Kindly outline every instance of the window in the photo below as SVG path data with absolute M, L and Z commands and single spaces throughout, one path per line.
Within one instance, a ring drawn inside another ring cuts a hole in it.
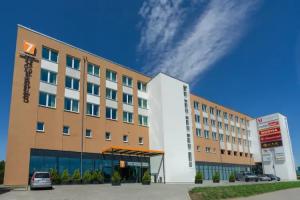
M 196 136 L 201 137 L 201 129 L 197 128 L 196 129 Z
M 225 124 L 225 130 L 228 131 L 228 124 Z
M 234 137 L 232 137 L 232 143 L 235 143 L 236 142 L 236 138 Z
M 53 72 L 43 69 L 41 69 L 40 80 L 47 83 L 56 85 L 57 83 L 57 78 L 56 80 L 57 74 L 54 72 Z
M 210 147 L 206 147 L 205 149 L 206 153 L 210 153 L 211 152 L 211 148 Z
M 211 126 L 214 127 L 215 127 L 215 120 L 211 120 Z
M 123 93 L 123 103 L 131 105 L 133 104 L 133 96 L 131 94 Z
M 143 145 L 144 141 L 143 142 L 143 137 L 139 137 L 138 141 L 139 139 L 139 144 L 142 145 Z
M 79 101 L 74 99 L 66 98 L 65 97 L 64 105 L 64 109 L 67 111 L 75 112 L 79 112 Z
M 209 131 L 208 130 L 204 130 L 204 135 L 206 139 L 209 139 Z
M 241 138 L 238 138 L 238 144 L 241 145 L 242 145 L 242 141 Z
M 88 71 L 87 69 L 88 73 L 88 74 L 99 77 L 100 75 L 100 67 L 91 63 L 88 63 Z
M 88 129 L 86 129 L 85 137 L 91 138 L 92 136 L 92 130 Z
M 200 116 L 199 115 L 195 115 L 195 121 L 196 123 L 200 123 Z
M 228 119 L 228 115 L 227 112 L 223 112 L 223 115 L 224 119 L 228 120 L 226 119 Z
M 117 120 L 117 109 L 108 107 L 106 107 L 106 119 Z
M 194 102 L 194 108 L 195 110 L 199 110 L 199 102 L 195 101 Z
M 67 67 L 78 70 L 80 70 L 80 60 L 77 58 L 67 55 L 66 59 L 66 63 Z
M 192 167 L 192 153 L 190 152 L 188 152 L 189 166 L 190 167 Z
M 113 82 L 117 82 L 117 73 L 113 71 L 107 69 L 106 72 L 106 80 L 113 81 Z
M 117 101 L 117 91 L 109 88 L 106 88 L 106 98 L 112 100 Z
M 212 138 L 215 142 L 217 139 L 217 133 L 216 132 L 212 132 Z
M 208 118 L 204 117 L 203 118 L 203 123 L 204 125 L 208 125 Z
M 146 92 L 147 91 L 147 87 L 146 83 L 144 83 L 140 81 L 138 81 L 137 84 L 138 90 L 141 91 Z
M 133 113 L 124 111 L 123 114 L 123 122 L 129 123 L 133 123 Z
M 146 99 L 138 98 L 138 104 L 139 108 L 147 109 L 148 108 L 148 104 Z
M 221 130 L 222 128 L 222 122 L 218 122 L 218 126 Z
M 58 52 L 52 49 L 45 47 L 43 47 L 42 50 L 42 57 L 43 59 L 57 63 L 58 61 Z
M 235 129 L 234 126 L 231 126 L 231 132 L 234 132 Z
M 238 116 L 235 116 L 235 122 L 238 123 L 239 121 L 239 120 Z
M 183 86 L 184 97 L 187 97 L 187 86 Z
M 241 151 L 240 154 L 241 158 L 243 155 L 243 153 Z
M 146 126 L 148 126 L 148 117 L 147 116 L 139 115 L 138 114 L 139 124 L 139 125 Z
M 219 138 L 220 142 L 223 142 L 224 140 L 224 135 L 223 134 L 219 134 Z
M 231 155 L 231 151 L 229 149 L 227 152 L 228 155 Z
M 225 150 L 221 150 L 221 154 L 224 154 L 225 152 Z
M 206 112 L 207 108 L 208 107 L 204 104 L 202 104 L 202 111 L 205 112 Z
M 56 106 L 56 97 L 55 95 L 43 92 L 40 92 L 39 95 L 39 105 L 42 106 L 51 108 L 55 108 Z
M 233 115 L 231 113 L 229 116 L 231 121 L 232 119 L 233 121 Z
M 218 110 L 217 108 L 217 116 L 220 117 L 221 115 L 221 110 Z
M 37 132 L 44 132 L 45 131 L 44 122 L 37 122 L 36 129 Z
M 99 96 L 99 85 L 93 83 L 89 83 L 88 81 L 87 86 L 87 93 L 92 95 Z
M 128 143 L 128 135 L 123 135 L 123 141 L 124 143 Z
M 109 132 L 105 132 L 105 140 L 107 141 L 111 141 L 111 133 Z
M 212 107 L 210 107 L 210 114 L 213 115 L 214 115 L 214 108 Z
M 201 147 L 199 146 L 197 146 L 196 149 L 199 153 L 201 151 Z
M 65 83 L 65 87 L 71 89 L 75 90 L 79 90 L 79 80 L 68 76 L 66 76 Z
M 234 156 L 237 156 L 237 152 L 235 150 L 234 152 Z
M 66 135 L 70 135 L 70 130 L 69 126 L 63 126 L 63 134 Z
M 228 135 L 226 135 L 226 140 L 229 144 L 230 140 L 230 136 Z
M 131 87 L 132 87 L 133 83 L 132 85 L 132 78 L 131 78 L 127 76 L 123 76 L 122 78 L 122 82 L 124 86 Z
M 184 99 L 185 113 L 188 113 L 188 103 L 187 99 Z
M 90 103 L 87 103 L 86 114 L 88 115 L 95 116 L 99 116 L 99 105 L 94 104 Z

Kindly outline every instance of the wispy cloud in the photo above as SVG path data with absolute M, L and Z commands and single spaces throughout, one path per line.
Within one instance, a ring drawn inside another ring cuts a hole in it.
M 187 31 L 180 35 L 177 34 L 188 18 L 184 17 L 188 9 L 184 8 L 182 0 L 167 1 L 163 0 L 145 1 L 139 12 L 143 19 L 141 30 L 141 38 L 139 46 L 139 51 L 147 55 L 147 61 L 144 69 L 149 73 L 156 73 L 161 71 L 190 82 L 194 80 L 204 71 L 213 65 L 217 61 L 225 55 L 236 45 L 247 28 L 246 23 L 252 11 L 256 9 L 258 5 L 258 1 L 254 0 L 246 0 L 242 1 L 232 0 L 213 0 L 209 1 L 194 24 L 184 27 Z

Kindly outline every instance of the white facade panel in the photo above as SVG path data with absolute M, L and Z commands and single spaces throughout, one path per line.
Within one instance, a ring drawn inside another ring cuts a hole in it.
M 111 82 L 113 81 L 106 80 L 106 87 L 114 90 L 117 90 L 118 86 L 116 82 Z
M 224 150 L 225 148 L 225 143 L 224 142 L 220 142 L 220 148 Z
M 122 86 L 123 92 L 129 94 L 133 95 L 133 88 L 125 86 Z
M 262 161 L 261 154 L 261 149 L 260 144 L 259 137 L 257 129 L 256 121 L 255 119 L 250 121 L 249 122 L 249 126 L 248 130 L 250 131 L 250 136 L 248 138 L 249 141 L 251 141 L 250 151 L 253 155 L 253 158 L 255 162 L 260 162 Z
M 148 95 L 149 96 L 147 92 L 139 91 L 139 89 L 137 92 L 137 96 L 144 99 L 148 99 Z
M 80 95 L 79 91 L 73 90 L 66 88 L 65 89 L 65 97 L 78 100 L 80 99 Z
M 118 107 L 118 103 L 119 102 L 115 101 L 109 99 L 106 99 L 106 107 L 108 107 L 117 109 Z
M 123 109 L 124 111 L 133 113 L 134 111 L 134 107 L 132 105 L 124 104 L 123 102 Z
M 149 114 L 149 110 L 147 109 L 138 108 L 138 114 L 141 115 L 148 116 Z
M 95 76 L 88 74 L 87 75 L 87 82 L 92 83 L 99 85 L 100 85 L 100 77 Z
M 78 79 L 80 79 L 80 71 L 75 69 L 69 68 L 71 67 L 66 67 L 66 76 L 72 77 Z
M 88 103 L 92 103 L 98 105 L 100 105 L 100 97 L 98 96 L 87 94 L 87 101 Z
M 44 92 L 53 94 L 57 94 L 57 86 L 50 84 L 42 82 L 40 82 L 40 86 L 39 90 Z
M 207 112 L 203 112 L 203 117 L 209 118 L 208 117 L 208 113 Z M 212 118 L 211 117 L 211 119 L 212 119 Z
M 51 71 L 56 72 L 57 74 L 58 70 L 58 64 L 53 62 L 48 61 L 43 59 L 41 59 L 41 68 Z

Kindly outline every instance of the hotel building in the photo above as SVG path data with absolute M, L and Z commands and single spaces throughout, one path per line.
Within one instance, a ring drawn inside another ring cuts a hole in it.
M 175 182 L 193 182 L 196 171 L 201 171 L 206 179 L 212 179 L 212 175 L 216 172 L 220 172 L 221 179 L 227 180 L 230 173 L 260 169 L 263 161 L 257 120 L 249 116 L 205 99 L 190 92 L 189 84 L 163 73 L 150 77 L 83 50 L 18 24 L 18 29 L 10 113 L 5 178 L 4 185 L 26 185 L 31 174 L 35 171 L 47 171 L 54 168 L 60 173 L 67 169 L 71 175 L 78 168 L 82 174 L 86 171 L 102 170 L 106 181 L 110 181 L 111 173 L 116 170 L 120 172 L 123 180 L 127 182 L 140 182 L 142 175 L 146 170 L 150 170 L 153 181 L 170 183 Z M 292 149 L 290 144 L 286 148 L 290 149 L 288 159 L 293 163 Z M 285 139 L 290 143 L 289 136 Z

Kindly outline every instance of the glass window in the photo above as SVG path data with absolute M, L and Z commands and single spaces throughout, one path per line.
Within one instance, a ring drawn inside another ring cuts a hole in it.
M 199 102 L 195 101 L 194 102 L 194 108 L 195 110 L 199 110 Z
M 88 63 L 88 74 L 99 77 L 100 75 L 100 67 L 91 63 Z
M 147 109 L 148 108 L 148 104 L 146 99 L 138 98 L 138 104 L 139 108 Z
M 197 128 L 196 129 L 196 135 L 199 137 L 201 137 L 201 129 Z
M 133 104 L 133 96 L 130 94 L 123 93 L 123 103 L 131 105 Z
M 79 112 L 79 101 L 74 99 L 66 98 L 65 99 L 64 104 L 64 108 L 66 111 Z
M 85 136 L 88 137 L 92 137 L 92 131 L 90 129 L 86 129 L 86 133 Z
M 137 82 L 138 90 L 141 91 L 146 92 L 147 90 L 147 84 L 140 81 Z
M 117 73 L 113 71 L 107 69 L 106 72 L 106 79 L 114 82 L 117 82 Z
M 80 70 L 80 60 L 77 58 L 67 55 L 66 58 L 66 63 L 67 67 L 72 68 L 78 70 Z
M 148 126 L 148 117 L 147 116 L 139 115 L 138 114 L 139 124 L 139 125 L 146 126 Z
M 206 139 L 209 139 L 209 131 L 208 130 L 204 130 L 204 135 Z
M 87 93 L 92 95 L 99 96 L 99 85 L 91 83 L 88 82 L 87 85 Z
M 206 112 L 207 108 L 208 107 L 204 104 L 202 104 L 202 111 L 205 112 Z
M 42 50 L 42 57 L 43 59 L 57 63 L 58 61 L 58 52 L 52 49 L 45 47 L 43 47 Z
M 141 146 L 144 142 L 143 141 L 143 137 L 139 137 L 139 143 Z
M 75 90 L 79 90 L 79 80 L 68 76 L 66 76 L 65 83 L 65 87 L 71 89 Z
M 87 109 L 86 114 L 88 115 L 95 116 L 99 116 L 99 105 L 94 104 L 90 103 L 87 103 Z
M 117 109 L 113 108 L 106 107 L 106 119 L 118 120 L 117 119 Z
M 110 141 L 111 139 L 111 133 L 109 132 L 105 132 L 105 140 Z
M 124 111 L 123 114 L 123 122 L 129 123 L 133 123 L 133 113 Z
M 111 100 L 115 100 L 116 102 L 117 98 L 117 91 L 109 88 L 106 88 L 106 98 Z
M 37 132 L 44 132 L 45 130 L 44 126 L 44 122 L 37 122 L 36 129 Z
M 224 137 L 223 134 L 219 134 L 219 139 L 222 143 L 224 141 Z
M 55 95 L 43 92 L 40 92 L 39 95 L 39 105 L 42 106 L 53 108 L 57 107 L 56 106 L 56 97 Z
M 123 135 L 123 141 L 124 143 L 128 143 L 128 135 Z
M 122 79 L 123 85 L 128 87 L 132 87 L 132 78 L 131 78 L 127 76 L 123 76 Z
M 212 132 L 212 138 L 213 140 L 217 140 L 217 133 L 216 132 Z
M 69 126 L 63 126 L 63 134 L 66 135 L 70 135 L 70 130 Z
M 44 69 L 41 69 L 41 73 L 40 77 L 41 81 L 51 84 L 55 84 L 56 86 L 56 78 L 57 74 L 54 72 L 49 71 Z

